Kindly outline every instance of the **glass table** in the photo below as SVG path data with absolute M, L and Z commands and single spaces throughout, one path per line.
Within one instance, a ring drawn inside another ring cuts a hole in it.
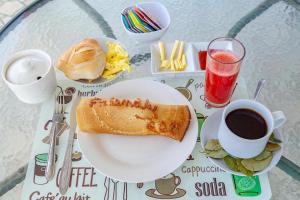
M 237 37 L 246 47 L 247 53 L 242 66 L 241 75 L 246 81 L 250 95 L 254 92 L 258 79 L 266 78 L 267 83 L 259 99 L 272 110 L 283 110 L 289 120 L 281 129 L 284 139 L 284 154 L 278 165 L 269 174 L 273 195 L 272 199 L 297 199 L 300 195 L 300 155 L 297 151 L 300 147 L 300 136 L 298 132 L 300 128 L 300 91 L 299 87 L 300 83 L 300 2 L 296 0 L 269 0 L 235 1 L 227 0 L 216 2 L 208 1 L 177 1 L 162 2 L 170 12 L 171 24 L 169 30 L 161 40 L 171 42 L 178 39 L 188 41 L 208 41 L 220 36 Z M 133 3 L 128 1 L 79 0 L 41 0 L 35 2 L 24 10 L 0 30 L 0 66 L 2 67 L 4 63 L 12 53 L 22 49 L 35 48 L 41 49 L 49 53 L 55 61 L 64 49 L 86 37 L 94 37 L 102 35 L 116 39 L 125 45 L 131 56 L 134 72 L 130 74 L 130 78 L 150 76 L 150 51 L 149 44 L 138 44 L 126 35 L 120 20 L 121 10 Z M 25 176 L 28 159 L 31 151 L 32 143 L 41 105 L 29 105 L 21 103 L 4 84 L 1 79 L 0 84 L 0 125 L 0 161 L 0 199 L 20 199 L 22 184 Z

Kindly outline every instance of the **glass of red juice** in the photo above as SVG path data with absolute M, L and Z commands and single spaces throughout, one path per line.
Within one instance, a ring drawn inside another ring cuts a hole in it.
M 222 107 L 228 104 L 232 95 L 236 82 L 237 77 L 239 73 L 241 64 L 245 55 L 245 48 L 241 42 L 233 38 L 221 37 L 223 38 L 217 38 L 211 41 L 208 46 L 207 53 L 206 67 L 205 82 L 205 101 L 209 104 L 214 107 Z

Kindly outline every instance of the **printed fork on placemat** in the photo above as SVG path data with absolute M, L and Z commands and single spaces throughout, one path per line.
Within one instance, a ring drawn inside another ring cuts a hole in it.
M 54 109 L 54 113 L 52 119 L 52 124 L 50 132 L 50 137 L 48 159 L 46 170 L 46 178 L 49 182 L 54 176 L 55 172 L 55 152 L 56 138 L 57 132 L 59 132 L 61 127 L 57 125 L 62 124 L 63 124 L 64 120 L 64 93 L 62 88 L 58 86 L 59 90 L 55 96 Z

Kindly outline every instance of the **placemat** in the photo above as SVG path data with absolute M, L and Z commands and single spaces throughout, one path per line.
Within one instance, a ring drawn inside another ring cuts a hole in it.
M 76 133 L 75 136 L 72 163 L 72 171 L 70 183 L 70 188 L 65 195 L 60 195 L 58 187 L 58 180 L 67 144 L 68 130 L 58 137 L 56 149 L 57 157 L 55 178 L 48 183 L 45 177 L 45 171 L 48 154 L 48 137 L 54 105 L 53 101 L 50 100 L 42 105 L 39 122 L 38 123 L 31 156 L 23 189 L 22 196 L 22 200 L 114 200 L 168 199 L 183 199 L 187 200 L 196 199 L 226 199 L 230 200 L 241 199 L 250 199 L 254 200 L 271 198 L 271 190 L 267 174 L 251 177 L 241 177 L 232 175 L 224 171 L 210 162 L 201 151 L 200 138 L 198 137 L 197 143 L 192 153 L 182 165 L 175 171 L 167 176 L 152 182 L 132 184 L 115 181 L 103 175 L 91 166 L 81 153 L 78 145 Z M 149 78 L 169 85 L 173 87 L 183 94 L 191 103 L 194 107 L 197 114 L 198 122 L 199 126 L 198 135 L 199 136 L 201 127 L 206 117 L 217 110 L 208 106 L 204 101 L 204 90 L 203 77 L 185 77 L 183 78 Z M 76 93 L 82 96 L 95 96 L 102 88 L 114 83 L 113 81 L 102 85 L 84 84 L 68 80 L 59 80 L 58 85 L 62 87 L 66 93 L 65 98 L 67 104 L 66 113 L 67 122 L 69 119 L 69 113 L 72 96 Z M 243 98 L 247 98 L 247 90 L 243 80 L 239 80 L 232 99 Z

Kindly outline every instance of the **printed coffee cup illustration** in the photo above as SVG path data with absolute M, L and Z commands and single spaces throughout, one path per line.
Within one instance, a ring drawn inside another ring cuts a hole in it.
M 196 113 L 198 124 L 198 133 L 197 142 L 200 142 L 200 135 L 202 126 L 206 118 L 203 114 L 199 113 Z
M 61 95 L 58 97 L 57 98 L 58 102 L 63 102 L 62 100 L 64 100 L 64 105 L 65 104 L 67 104 L 71 102 L 72 100 L 73 95 L 75 94 L 76 90 L 74 87 L 68 87 L 67 89 L 66 87 L 64 94 L 63 93 L 64 99 L 62 99 L 62 95 Z
M 191 153 L 187 159 L 186 158 L 187 161 L 194 160 L 194 158 Z
M 189 79 L 185 87 L 178 87 L 174 88 L 176 89 L 190 101 L 192 100 L 192 94 L 190 90 L 188 88 L 194 81 L 194 79 Z
M 142 182 L 138 183 L 137 184 L 137 188 L 141 189 L 143 187 L 144 183 Z
M 181 181 L 180 177 L 179 176 L 175 176 L 172 172 L 171 174 L 155 181 L 155 189 L 151 189 L 147 190 L 145 194 L 150 197 L 158 199 L 172 199 L 179 198 L 185 195 L 186 193 L 186 191 L 177 187 L 180 185 Z
M 45 173 L 48 159 L 48 155 L 47 153 L 43 153 L 41 154 L 37 154 L 35 157 L 35 163 L 34 172 L 33 183 L 39 185 L 43 185 L 48 183 L 47 178 L 46 180 Z M 55 163 L 57 160 L 57 154 L 55 157 Z
M 196 113 L 196 114 L 198 122 L 198 131 L 197 142 L 200 142 L 200 135 L 202 126 L 206 118 L 203 114 L 199 113 Z M 193 160 L 194 160 L 193 156 L 192 155 L 191 153 L 187 159 L 188 161 Z M 196 112 L 196 110 L 194 111 Z

